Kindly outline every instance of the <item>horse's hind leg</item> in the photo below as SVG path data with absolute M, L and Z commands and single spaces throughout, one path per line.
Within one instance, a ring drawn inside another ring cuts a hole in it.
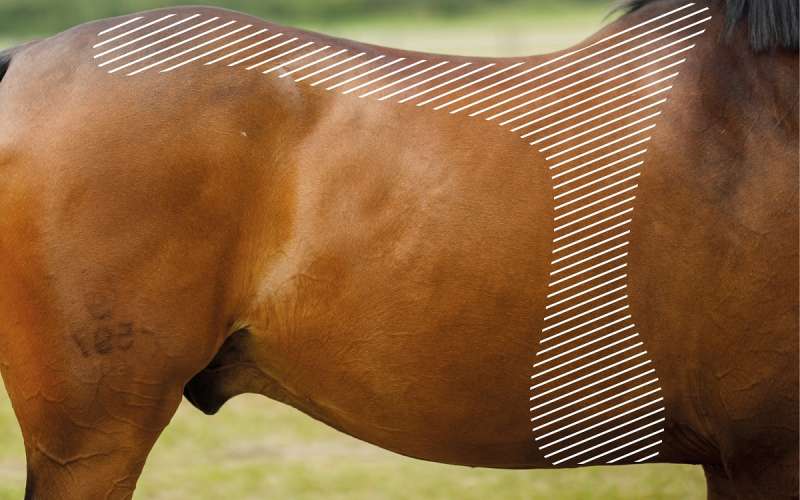
M 707 485 L 708 500 L 796 500 L 798 496 L 798 480 L 797 457 L 793 453 L 784 460 L 766 459 L 757 456 L 747 457 L 738 464 L 732 464 L 728 467 L 705 465 L 704 469 Z
M 738 498 L 735 485 L 730 479 L 722 467 L 714 466 L 703 466 L 707 488 L 707 500 L 735 500 Z
M 200 341 L 194 345 L 181 342 L 180 338 L 188 339 L 182 327 L 163 318 L 108 310 L 79 322 L 55 321 L 20 322 L 25 318 L 3 316 L 4 334 L 14 339 L 3 344 L 3 375 L 23 432 L 28 464 L 26 498 L 45 499 L 79 499 L 130 498 L 148 453 L 180 402 L 184 383 L 208 361 Z
M 224 336 L 225 323 L 217 303 L 219 289 L 211 283 L 219 272 L 209 261 L 218 258 L 210 253 L 198 259 L 193 251 L 178 244 L 156 246 L 140 259 L 124 250 L 141 247 L 141 241 L 127 241 L 113 252 L 84 248 L 89 258 L 77 254 L 62 260 L 55 250 L 48 258 L 49 268 L 40 257 L 43 247 L 17 233 L 12 246 L 7 232 L 0 235 L 0 368 L 21 427 L 26 449 L 29 473 L 26 498 L 71 500 L 130 498 L 150 449 L 180 403 L 184 384 L 208 363 Z M 178 261 L 195 263 L 182 267 Z M 70 243 L 62 239 L 62 249 Z
M 120 375 L 100 374 L 91 381 L 61 381 L 51 385 L 46 374 L 41 372 L 20 383 L 15 383 L 16 375 L 13 370 L 7 375 L 8 384 L 23 433 L 28 464 L 27 469 L 26 499 L 130 498 L 148 453 L 162 429 L 167 424 L 179 401 L 174 389 L 140 382 L 123 383 Z M 90 384 L 96 383 L 103 379 L 103 386 L 92 388 Z M 141 377 L 125 370 L 131 378 Z

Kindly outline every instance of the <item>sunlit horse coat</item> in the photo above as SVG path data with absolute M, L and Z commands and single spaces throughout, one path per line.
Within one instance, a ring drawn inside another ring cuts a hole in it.
M 797 5 L 789 0 L 689 3 L 667 0 L 636 2 L 631 12 L 575 48 L 554 54 L 514 59 L 447 57 L 371 46 L 277 26 L 236 12 L 207 8 L 175 8 L 97 21 L 0 55 L 0 368 L 25 438 L 28 466 L 27 498 L 129 498 L 148 453 L 184 395 L 204 412 L 215 413 L 228 398 L 249 391 L 280 400 L 354 436 L 410 456 L 455 464 L 516 468 L 655 461 L 703 464 L 713 498 L 797 498 L 798 411 L 798 106 Z

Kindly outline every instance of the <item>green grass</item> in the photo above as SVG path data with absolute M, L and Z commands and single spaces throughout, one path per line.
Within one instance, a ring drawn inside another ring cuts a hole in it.
M 482 56 L 516 56 L 543 53 L 565 48 L 578 42 L 601 27 L 610 9 L 611 2 L 577 3 L 573 0 L 560 3 L 551 1 L 533 2 L 529 5 L 514 3 L 476 9 L 459 15 L 448 16 L 421 14 L 415 11 L 408 14 L 386 13 L 362 17 L 338 18 L 334 21 L 322 19 L 280 20 L 298 27 L 380 45 L 437 53 Z M 15 36 L 0 31 L 0 49 L 30 39 L 51 34 L 43 33 Z
M 432 500 L 599 499 L 675 499 L 688 500 L 704 498 L 704 483 L 700 468 L 677 465 L 652 465 L 590 468 L 552 471 L 511 471 L 457 467 L 419 461 L 388 452 L 335 431 L 286 406 L 255 396 L 243 396 L 232 401 L 216 417 L 206 417 L 185 402 L 152 453 L 139 484 L 136 499 L 261 499 L 265 498 L 311 500 L 395 500 L 428 499 Z M 22 496 L 25 472 L 23 452 L 17 426 L 5 393 L 0 390 L 0 499 L 18 499 Z
M 355 22 L 377 24 L 393 19 L 403 23 L 414 22 L 456 23 L 477 18 L 490 22 L 511 12 L 514 18 L 522 12 L 535 12 L 538 18 L 560 15 L 564 12 L 608 8 L 612 0 L 385 0 L 204 0 L 200 2 L 193 0 L 0 0 L 0 35 L 57 32 L 74 25 L 94 19 L 115 16 L 137 11 L 180 5 L 201 3 L 219 6 L 250 13 L 280 23 L 304 25 L 308 23 L 323 24 L 347 24 Z

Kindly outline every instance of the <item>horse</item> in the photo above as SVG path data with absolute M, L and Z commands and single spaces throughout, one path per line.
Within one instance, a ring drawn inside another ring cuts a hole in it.
M 798 24 L 796 3 L 788 0 L 634 0 L 621 16 L 577 46 L 551 54 L 517 58 L 476 58 L 417 53 L 354 42 L 273 24 L 241 13 L 210 7 L 174 7 L 92 22 L 2 53 L 0 67 L 0 369 L 25 441 L 28 499 L 131 498 L 148 453 L 184 398 L 209 415 L 237 394 L 256 393 L 283 402 L 349 435 L 407 456 L 450 464 L 517 469 L 662 462 L 703 465 L 710 498 L 798 498 Z

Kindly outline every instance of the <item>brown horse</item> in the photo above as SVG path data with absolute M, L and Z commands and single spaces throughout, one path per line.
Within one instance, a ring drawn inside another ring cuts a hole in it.
M 258 393 L 286 403 L 353 436 L 412 457 L 471 466 L 529 468 L 652 461 L 703 464 L 713 498 L 798 498 L 798 96 L 797 5 L 792 0 L 711 1 L 708 6 L 670 0 L 638 0 L 627 14 L 569 52 L 518 59 L 482 59 L 421 54 L 360 44 L 281 27 L 238 13 L 210 8 L 175 8 L 90 23 L 0 55 L 0 368 L 24 436 L 28 466 L 27 499 L 130 498 L 147 455 L 183 397 L 209 414 L 238 393 Z

